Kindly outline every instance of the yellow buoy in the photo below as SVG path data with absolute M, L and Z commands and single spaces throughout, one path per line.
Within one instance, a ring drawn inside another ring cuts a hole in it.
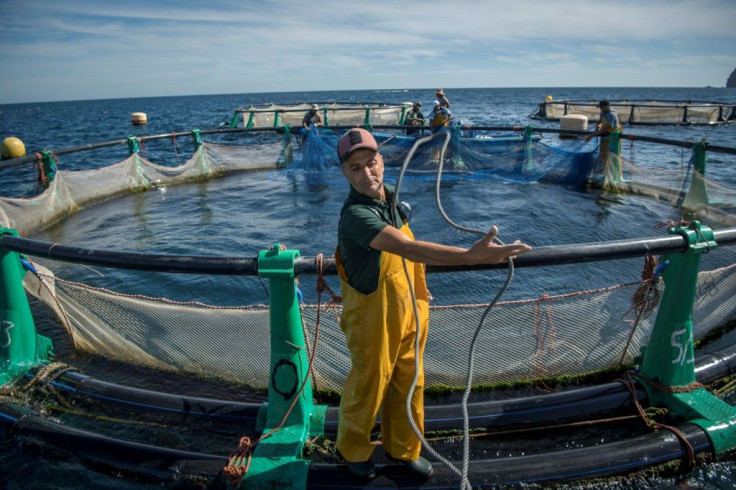
M 2 159 L 8 159 L 20 157 L 25 156 L 26 152 L 25 146 L 23 142 L 16 137 L 8 137 L 3 140 L 2 145 Z
M 146 113 L 140 112 L 136 112 L 131 114 L 131 120 L 133 125 L 143 125 L 147 124 L 147 117 Z
M 553 97 L 551 95 L 547 95 L 545 100 L 547 101 L 545 102 L 549 102 L 553 101 Z

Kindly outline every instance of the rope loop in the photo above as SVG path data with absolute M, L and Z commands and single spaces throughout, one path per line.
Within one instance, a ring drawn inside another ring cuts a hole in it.
M 684 433 L 676 427 L 651 420 L 639 402 L 634 382 L 628 372 L 623 379 L 616 380 L 624 385 L 630 393 L 636 409 L 641 418 L 647 426 L 653 430 L 662 429 L 668 430 L 674 434 L 680 441 L 684 447 L 687 454 L 686 466 L 686 471 L 690 471 L 696 466 L 695 451 L 692 445 L 687 439 Z M 675 392 L 675 389 L 680 387 L 665 387 L 655 382 L 651 385 L 657 389 L 664 388 L 663 391 L 671 391 Z M 637 376 L 650 383 L 650 379 L 637 372 Z M 692 386 L 701 383 L 691 383 Z M 698 388 L 693 388 L 688 391 L 691 391 Z
M 315 257 L 315 262 L 318 273 L 316 287 L 320 300 L 318 300 L 318 305 L 321 301 L 321 293 L 326 292 L 330 295 L 330 301 L 327 302 L 324 309 L 327 310 L 330 306 L 342 303 L 340 295 L 336 294 L 326 281 L 324 277 L 324 272 L 332 261 L 334 261 L 334 257 L 329 259 L 326 265 L 323 265 L 324 258 L 322 252 Z
M 258 440 L 252 443 L 250 437 L 244 436 L 240 438 L 237 449 L 230 455 L 228 463 L 222 470 L 230 486 L 235 489 L 239 489 L 243 479 L 247 473 L 251 462 L 252 453 Z

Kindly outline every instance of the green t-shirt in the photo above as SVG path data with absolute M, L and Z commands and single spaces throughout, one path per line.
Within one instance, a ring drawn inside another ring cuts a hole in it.
M 347 276 L 349 284 L 358 291 L 364 294 L 369 294 L 377 289 L 380 267 L 381 251 L 370 248 L 369 244 L 384 227 L 396 222 L 396 227 L 400 228 L 403 223 L 397 210 L 393 209 L 393 222 L 391 217 L 390 204 L 394 191 L 393 187 L 385 184 L 386 201 L 377 200 L 361 194 L 351 186 L 350 193 L 343 206 L 338 227 L 338 245 Z

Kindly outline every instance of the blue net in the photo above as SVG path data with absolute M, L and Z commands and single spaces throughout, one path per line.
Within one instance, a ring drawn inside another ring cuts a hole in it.
M 419 177 L 425 173 L 429 179 L 436 174 L 445 140 L 443 133 L 448 132 L 452 135 L 444 155 L 443 174 L 462 176 L 466 178 L 491 178 L 506 182 L 521 183 L 543 182 L 573 186 L 583 185 L 595 164 L 595 151 L 583 143 L 568 145 L 563 148 L 545 143 L 539 138 L 516 133 L 485 135 L 475 133 L 456 126 L 442 129 L 436 137 L 417 148 L 408 167 L 407 174 Z M 298 168 L 318 170 L 339 165 L 335 149 L 342 132 L 320 129 L 312 129 L 303 136 L 301 149 L 292 164 Z M 428 130 L 420 130 L 415 134 L 399 134 L 377 131 L 373 132 L 387 167 L 400 167 L 417 140 L 430 134 Z

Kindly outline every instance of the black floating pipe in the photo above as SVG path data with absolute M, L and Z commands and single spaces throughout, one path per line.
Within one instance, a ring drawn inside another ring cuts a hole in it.
M 170 255 L 98 250 L 45 242 L 5 234 L 0 236 L 0 246 L 21 253 L 55 260 L 107 267 L 162 272 L 228 275 L 258 275 L 257 258 L 198 256 Z M 537 247 L 515 259 L 514 264 L 518 267 L 534 267 L 619 259 L 686 251 L 687 239 L 680 235 L 670 235 L 665 237 L 645 238 L 603 242 Z M 428 272 L 447 272 L 477 270 L 503 269 L 508 266 L 504 264 L 464 266 L 427 266 Z M 295 273 L 300 274 L 314 274 L 319 273 L 315 258 L 302 257 L 295 260 Z M 736 227 L 713 231 L 715 242 L 722 246 L 736 244 Z M 331 262 L 323 269 L 322 274 L 333 275 L 337 273 L 335 264 Z
M 471 460 L 469 464 L 469 479 L 472 485 L 482 487 L 542 483 L 561 483 L 588 479 L 603 478 L 639 471 L 674 460 L 685 460 L 687 452 L 682 443 L 672 432 L 659 431 L 641 436 L 591 447 L 514 457 Z M 181 481 L 182 476 L 196 476 L 213 480 L 220 478 L 222 467 L 228 462 L 225 456 L 178 450 L 116 439 L 69 427 L 5 405 L 0 405 L 0 425 L 10 426 L 14 436 L 29 436 L 49 442 L 87 460 L 114 468 L 118 473 L 122 470 L 160 480 Z M 397 464 L 377 465 L 377 478 L 369 481 L 357 480 L 347 472 L 344 464 L 311 463 L 307 480 L 307 489 L 380 488 L 427 489 L 445 489 L 459 484 L 459 477 L 444 464 L 435 464 L 434 475 L 429 480 L 418 480 L 409 476 L 404 468 Z M 696 455 L 703 453 L 712 454 L 712 446 L 708 437 L 702 429 L 692 424 L 684 424 L 678 428 Z
M 590 447 L 533 455 L 474 460 L 470 460 L 468 473 L 471 486 L 481 488 L 495 488 L 499 486 L 548 483 L 552 484 L 609 477 L 639 471 L 677 459 L 686 460 L 687 452 L 678 438 L 670 432 L 661 431 L 621 441 Z M 368 482 L 357 481 L 348 474 L 343 465 L 313 463 L 310 467 L 307 485 L 308 489 L 365 488 L 439 489 L 455 488 L 459 486 L 460 478 L 444 464 L 435 463 L 433 476 L 427 480 L 418 480 L 407 475 L 406 471 L 398 465 L 377 465 L 377 478 Z M 694 424 L 685 424 L 679 428 L 696 454 L 710 453 L 712 446 L 705 432 Z
M 154 412 L 192 420 L 208 420 L 238 422 L 245 427 L 254 427 L 262 403 L 208 399 L 146 390 L 102 381 L 77 372 L 67 371 L 51 384 L 62 393 L 98 400 L 103 403 L 139 412 Z M 630 406 L 632 402 L 629 390 L 618 381 L 605 384 L 575 389 L 557 393 L 531 396 L 497 401 L 485 401 L 469 403 L 468 408 L 471 428 L 494 427 L 523 423 L 539 423 L 615 410 Z M 718 351 L 699 354 L 696 360 L 696 376 L 699 382 L 707 384 L 736 372 L 736 344 Z M 460 405 L 429 405 L 425 406 L 425 429 L 431 431 L 462 428 L 462 410 Z M 338 407 L 329 407 L 325 416 L 325 434 L 334 435 L 337 431 Z M 638 399 L 644 404 L 647 399 L 647 392 L 635 382 Z
M 84 460 L 91 460 L 118 470 L 125 470 L 130 473 L 158 480 L 170 480 L 180 474 L 195 476 L 211 477 L 218 474 L 228 460 L 227 456 L 209 454 L 161 447 L 118 439 L 64 425 L 38 416 L 22 408 L 8 405 L 0 405 L 0 424 L 12 425 L 12 433 L 16 436 L 28 436 L 45 441 L 65 450 Z
M 177 417 L 185 421 L 206 419 L 222 422 L 235 422 L 255 426 L 262 403 L 218 400 L 149 390 L 121 385 L 104 381 L 74 371 L 66 371 L 50 384 L 58 391 L 74 397 L 82 397 L 96 400 L 107 405 L 122 407 L 126 410 L 144 413 L 153 412 Z M 34 377 L 31 372 L 27 377 Z

